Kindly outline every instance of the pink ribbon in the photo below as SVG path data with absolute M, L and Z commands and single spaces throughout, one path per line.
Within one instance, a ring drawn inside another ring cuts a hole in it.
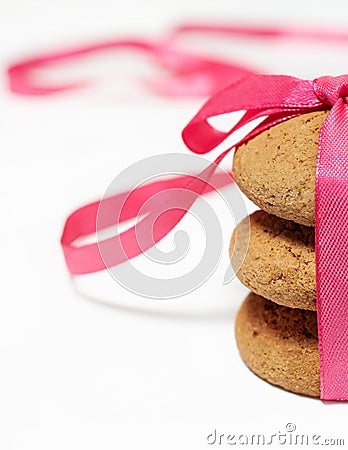
M 40 96 L 78 89 L 92 84 L 91 80 L 81 80 L 65 84 L 40 84 L 35 79 L 35 70 L 53 66 L 104 51 L 128 50 L 150 56 L 160 67 L 168 72 L 169 76 L 159 79 L 149 80 L 145 83 L 157 93 L 171 97 L 194 96 L 207 96 L 219 91 L 223 87 L 248 74 L 257 73 L 250 67 L 242 64 L 209 57 L 199 54 L 182 50 L 177 44 L 177 39 L 188 34 L 223 35 L 234 37 L 265 39 L 295 39 L 330 42 L 341 44 L 348 41 L 348 32 L 309 28 L 304 28 L 292 26 L 287 27 L 224 25 L 198 24 L 193 23 L 180 26 L 173 29 L 168 37 L 155 41 L 150 41 L 142 39 L 116 39 L 49 53 L 15 62 L 8 67 L 7 72 L 10 91 L 19 94 Z
M 232 182 L 232 177 L 223 173 L 214 174 L 217 165 L 211 164 L 198 176 L 184 176 L 166 180 L 153 182 L 148 184 L 90 204 L 78 209 L 69 216 L 65 224 L 61 239 L 61 243 L 69 272 L 73 275 L 78 275 L 95 272 L 118 265 L 139 255 L 155 245 L 173 229 L 198 197 L 215 189 L 220 189 Z M 119 225 L 128 220 L 138 218 L 140 213 L 146 215 L 135 225 L 123 232 L 113 237 L 96 243 L 85 245 L 76 245 L 76 241 L 83 237 L 91 235 L 112 226 Z M 172 207 L 178 203 L 176 197 L 181 191 L 181 209 Z M 103 215 L 98 221 L 98 212 L 103 206 Z M 154 199 L 150 203 L 145 203 L 150 199 Z M 142 207 L 146 204 L 146 210 Z
M 348 75 L 337 77 L 322 77 L 314 81 L 313 85 L 315 93 L 321 101 L 332 109 L 321 127 L 318 147 L 315 216 L 316 282 L 318 325 L 321 377 L 321 398 L 329 400 L 348 400 L 348 109 L 347 105 L 348 87 Z
M 321 398 L 325 400 L 348 400 L 348 190 L 348 116 L 346 100 L 348 96 L 348 76 L 319 78 L 313 81 L 303 80 L 289 76 L 253 75 L 251 70 L 242 66 L 203 57 L 176 49 L 172 41 L 150 42 L 139 40 L 118 40 L 45 55 L 15 63 L 8 70 L 10 89 L 14 92 L 30 95 L 44 95 L 80 87 L 87 82 L 81 81 L 66 85 L 44 86 L 36 84 L 32 70 L 105 49 L 127 48 L 149 54 L 172 75 L 167 79 L 149 83 L 160 93 L 171 96 L 190 95 L 205 95 L 217 92 L 223 86 L 230 85 L 209 99 L 183 131 L 183 139 L 191 150 L 200 154 L 207 153 L 244 125 L 256 119 L 263 119 L 238 145 L 276 124 L 307 112 L 331 109 L 321 129 L 318 150 L 316 185 L 316 259 L 318 328 L 321 380 Z M 200 174 L 157 182 L 103 200 L 110 208 L 110 215 L 99 225 L 103 228 L 136 217 L 145 201 L 155 194 L 162 193 L 149 207 L 147 216 L 138 224 L 120 235 L 97 244 L 77 246 L 76 239 L 96 232 L 96 220 L 101 202 L 90 204 L 74 212 L 66 222 L 61 241 L 69 271 L 73 274 L 91 273 L 106 268 L 100 252 L 108 255 L 108 264 L 119 264 L 142 253 L 162 239 L 180 220 L 196 197 L 212 190 L 211 184 L 220 188 L 233 180 L 215 173 L 216 166 L 233 149 L 229 148 Z M 285 29 L 254 27 L 227 27 L 204 25 L 187 25 L 174 30 L 172 38 L 185 33 L 224 33 L 249 37 L 288 37 L 318 39 L 347 42 L 348 34 L 293 28 Z M 209 124 L 208 120 L 217 115 L 240 110 L 247 111 L 237 124 L 227 132 L 221 132 Z M 172 188 L 187 191 L 182 197 L 182 209 L 169 207 L 174 203 Z M 163 214 L 158 222 L 153 222 L 159 211 Z M 145 236 L 140 245 L 138 235 Z
M 227 85 L 233 80 L 254 72 L 240 64 L 236 64 L 202 56 L 177 49 L 168 40 L 153 42 L 140 39 L 138 40 L 113 40 L 66 50 L 54 52 L 16 62 L 8 68 L 9 89 L 13 92 L 26 95 L 47 95 L 81 88 L 91 84 L 91 81 L 81 80 L 66 84 L 51 85 L 47 84 L 43 85 L 36 82 L 34 75 L 35 70 L 65 62 L 81 57 L 109 50 L 118 50 L 125 49 L 151 56 L 159 66 L 170 74 L 167 78 L 146 81 L 146 84 L 159 94 L 178 97 L 183 96 L 207 96 Z
M 184 24 L 174 29 L 172 35 L 177 36 L 188 34 L 197 34 L 201 33 L 207 35 L 214 35 L 218 34 L 230 36 L 238 36 L 246 38 L 269 39 L 294 39 L 320 41 L 342 44 L 348 42 L 348 32 L 341 30 L 329 30 L 322 27 L 318 28 L 309 26 L 304 27 L 292 25 L 279 27 L 270 25 L 264 26 L 252 25 L 248 24 L 242 25 L 228 25 L 204 23 L 192 23 L 190 24 Z

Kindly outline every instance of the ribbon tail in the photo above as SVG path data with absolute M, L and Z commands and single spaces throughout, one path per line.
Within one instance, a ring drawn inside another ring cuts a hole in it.
M 217 165 L 213 163 L 198 175 L 188 175 L 162 181 L 156 181 L 127 192 L 103 199 L 80 208 L 71 214 L 65 224 L 61 239 L 61 243 L 68 269 L 71 275 L 85 274 L 95 272 L 116 266 L 143 253 L 155 245 L 176 226 L 196 199 L 200 196 L 224 187 L 233 182 L 231 175 L 222 171 L 215 173 Z M 119 225 L 128 220 L 135 219 L 144 215 L 137 224 L 116 236 L 99 241 L 100 232 L 112 226 Z M 91 244 L 77 245 L 79 240 L 90 235 L 96 235 L 97 242 Z
M 341 97 L 332 108 L 321 129 L 318 148 L 316 194 L 316 279 L 318 322 L 318 332 L 320 361 L 321 399 L 326 400 L 348 400 L 348 107 Z

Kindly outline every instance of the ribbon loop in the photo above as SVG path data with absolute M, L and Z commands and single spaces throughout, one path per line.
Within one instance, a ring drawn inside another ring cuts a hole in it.
M 253 120 L 267 117 L 255 129 L 235 145 L 238 145 L 277 123 L 310 111 L 325 109 L 325 105 L 313 91 L 313 82 L 294 77 L 283 75 L 250 75 L 239 79 L 223 90 L 212 96 L 203 106 L 184 129 L 182 135 L 185 144 L 194 152 L 200 154 L 207 153 L 220 144 L 233 133 Z M 245 115 L 227 132 L 223 132 L 210 125 L 209 119 L 215 116 L 238 111 L 246 111 Z

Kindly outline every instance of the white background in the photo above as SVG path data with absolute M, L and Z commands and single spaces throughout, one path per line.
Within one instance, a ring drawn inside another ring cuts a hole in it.
M 235 314 L 247 291 L 235 280 L 225 287 L 221 283 L 227 261 L 227 248 L 232 226 L 230 219 L 220 220 L 226 239 L 223 258 L 217 271 L 203 287 L 178 301 L 157 302 L 137 297 L 122 289 L 106 273 L 70 280 L 58 242 L 65 218 L 74 208 L 100 197 L 118 172 L 141 158 L 165 152 L 186 152 L 179 133 L 204 99 L 173 101 L 152 96 L 139 88 L 135 91 L 110 76 L 92 90 L 47 98 L 27 98 L 11 95 L 7 89 L 4 69 L 8 63 L 20 57 L 64 45 L 123 35 L 158 36 L 176 23 L 193 19 L 239 22 L 323 24 L 339 27 L 345 26 L 348 10 L 345 1 L 205 1 L 188 0 L 106 1 L 36 1 L 0 0 L 0 60 L 2 76 L 0 90 L 0 177 L 1 213 L 0 388 L 0 448 L 6 450 L 58 450 L 194 449 L 209 448 L 206 437 L 214 430 L 228 434 L 285 432 L 286 423 L 295 423 L 298 432 L 347 439 L 347 404 L 329 404 L 285 392 L 260 380 L 245 367 L 237 352 L 233 331 Z M 254 60 L 267 71 L 285 72 L 308 77 L 344 72 L 348 66 L 347 51 L 342 47 L 303 48 L 300 44 L 274 46 L 273 50 L 260 43 L 244 47 L 231 41 L 215 45 L 217 51 Z M 93 74 L 118 73 L 124 61 L 110 55 L 68 69 L 79 75 L 86 70 Z M 128 67 L 133 73 L 144 69 L 133 61 Z

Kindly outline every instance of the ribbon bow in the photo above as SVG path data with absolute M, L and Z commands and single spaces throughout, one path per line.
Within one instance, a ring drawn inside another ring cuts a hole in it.
M 183 131 L 183 138 L 187 146 L 193 151 L 201 154 L 210 151 L 235 131 L 253 120 L 264 118 L 250 133 L 236 145 L 240 145 L 273 125 L 304 113 L 331 109 L 321 128 L 318 146 L 316 181 L 315 216 L 316 285 L 320 366 L 321 398 L 325 400 L 348 400 L 348 109 L 346 101 L 348 94 L 348 75 L 336 77 L 324 76 L 312 81 L 286 76 L 253 75 L 242 79 L 210 98 Z M 240 110 L 246 111 L 241 120 L 227 132 L 217 130 L 209 124 L 208 119 L 217 115 Z

